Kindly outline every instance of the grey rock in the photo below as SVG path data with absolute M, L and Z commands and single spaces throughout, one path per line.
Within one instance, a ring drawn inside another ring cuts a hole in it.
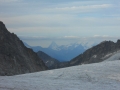
M 42 59 L 46 66 L 50 69 L 56 69 L 61 68 L 68 67 L 69 63 L 68 65 L 68 62 L 60 62 L 56 59 L 55 59 L 43 52 L 42 51 L 38 51 L 37 53 L 40 59 L 41 58 Z
M 57 60 L 51 57 L 45 53 L 41 51 L 38 51 L 37 54 L 39 57 L 40 58 L 42 59 L 46 66 L 50 69 L 54 69 L 59 68 L 59 66 L 60 62 Z
M 35 72 L 40 71 L 48 69 L 47 68 L 44 63 L 37 55 L 33 50 L 28 48 L 24 46 L 23 42 L 13 33 L 11 33 L 8 31 L 3 23 L 3 22 L 0 21 L 0 75 L 12 75 L 21 74 Z
M 82 54 L 81 54 L 70 61 L 69 66 L 79 65 L 83 64 L 96 63 L 101 62 L 112 56 L 113 54 L 114 53 L 120 50 L 120 40 L 118 40 L 117 43 L 115 43 L 111 41 L 104 41 L 97 45 L 87 50 Z

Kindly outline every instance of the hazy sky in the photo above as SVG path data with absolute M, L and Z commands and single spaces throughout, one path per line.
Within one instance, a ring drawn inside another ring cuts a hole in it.
M 0 0 L 0 20 L 4 22 L 6 25 L 9 31 L 12 32 L 16 33 L 18 36 L 23 37 L 28 39 L 29 37 L 38 38 L 49 41 L 48 37 L 49 38 L 64 38 L 62 39 L 69 38 L 75 38 L 73 39 L 80 37 L 97 37 L 95 36 L 104 37 L 119 37 L 120 35 L 120 0 Z

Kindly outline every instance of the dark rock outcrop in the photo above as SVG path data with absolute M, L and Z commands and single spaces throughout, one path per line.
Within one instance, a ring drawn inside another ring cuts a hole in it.
M 50 69 L 55 69 L 67 67 L 69 66 L 69 62 L 60 62 L 57 60 L 51 57 L 45 53 L 41 51 L 38 51 L 37 53 L 40 59 L 41 58 L 42 59 L 46 66 Z
M 99 44 L 87 50 L 82 54 L 81 54 L 70 61 L 69 67 L 70 66 L 79 65 L 84 64 L 95 63 L 100 62 L 105 60 L 111 56 L 115 53 L 120 50 L 120 40 L 118 40 L 117 43 L 115 43 L 111 41 L 106 41 L 102 42 Z
M 42 59 L 46 66 L 50 69 L 54 69 L 59 68 L 59 66 L 60 62 L 57 60 L 51 57 L 45 53 L 41 51 L 38 51 L 37 54 L 39 57 L 40 58 Z
M 47 68 L 42 60 L 38 57 L 36 53 L 34 53 L 32 49 L 26 48 L 21 40 L 13 33 L 11 33 L 8 31 L 3 23 L 3 22 L 0 21 L 0 75 L 12 75 L 21 74 L 35 72 L 40 71 L 48 69 Z

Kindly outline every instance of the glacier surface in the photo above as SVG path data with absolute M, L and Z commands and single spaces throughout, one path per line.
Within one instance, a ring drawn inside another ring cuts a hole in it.
M 0 76 L 0 90 L 120 90 L 120 61 L 118 60 L 114 60 L 116 61 L 108 61 L 99 63 L 89 64 L 77 66 L 70 67 L 61 69 L 51 70 L 39 72 L 27 74 L 12 76 Z

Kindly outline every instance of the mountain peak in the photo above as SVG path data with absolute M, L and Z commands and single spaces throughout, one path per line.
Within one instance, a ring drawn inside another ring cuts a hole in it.
M 1 22 L 0 20 L 0 25 L 3 24 L 2 20 Z
M 48 48 L 55 50 L 59 50 L 58 45 L 53 41 Z
M 6 32 L 8 32 L 8 31 L 5 26 L 5 25 L 1 20 L 0 23 L 0 34 L 2 34 Z
M 118 38 L 117 43 L 120 44 L 120 39 L 119 40 Z

